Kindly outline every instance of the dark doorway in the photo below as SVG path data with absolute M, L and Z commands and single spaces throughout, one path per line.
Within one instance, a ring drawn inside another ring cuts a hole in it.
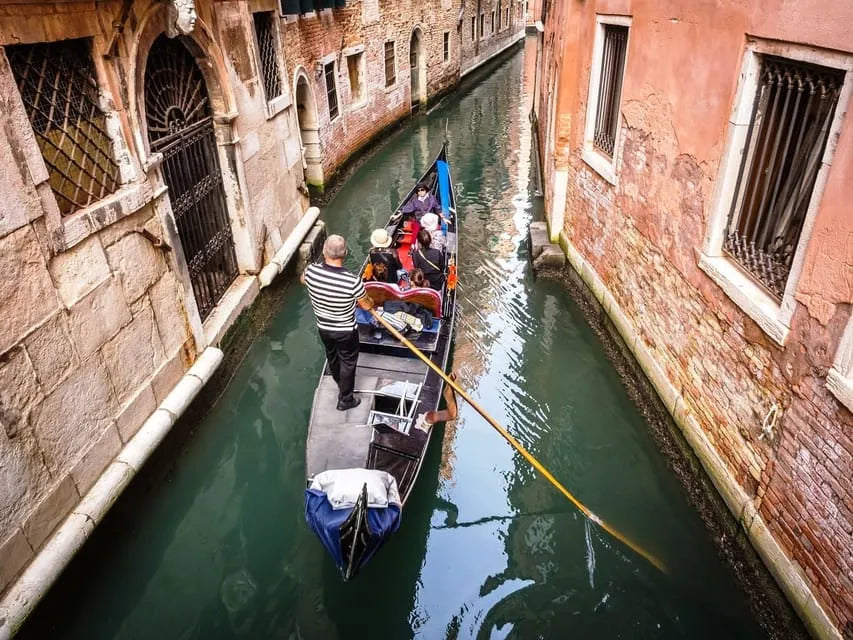
M 198 309 L 202 319 L 207 317 L 238 274 L 237 263 L 218 156 L 211 106 L 204 78 L 191 53 L 180 40 L 160 36 L 151 47 L 145 73 L 145 96 L 146 118 L 151 151 L 163 153 L 163 172 L 187 264 Z

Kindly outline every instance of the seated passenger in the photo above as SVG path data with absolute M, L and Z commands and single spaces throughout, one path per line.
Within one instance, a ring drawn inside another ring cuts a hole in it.
M 398 279 L 397 274 L 401 266 L 400 262 L 395 250 L 391 248 L 392 238 L 384 228 L 373 230 L 370 239 L 372 247 L 368 255 L 369 262 L 372 266 L 373 275 L 373 279 L 377 281 L 389 283 L 396 283 Z
M 441 208 L 439 203 L 435 196 L 430 193 L 428 187 L 423 182 L 417 186 L 416 195 L 403 205 L 401 212 L 404 214 L 413 214 L 419 222 L 424 213 L 432 212 L 436 213 L 440 212 Z
M 431 247 L 440 251 L 444 250 L 446 246 L 446 237 L 443 232 L 439 227 L 439 216 L 433 213 L 426 213 L 421 219 L 421 226 L 425 229 L 430 232 L 431 238 Z
M 438 290 L 442 289 L 444 278 L 444 255 L 438 250 L 431 247 L 431 237 L 430 232 L 425 229 L 421 229 L 418 234 L 418 241 L 419 247 L 413 251 L 412 256 L 414 267 L 421 270 L 428 281 L 431 288 Z
M 430 287 L 429 283 L 426 279 L 422 270 L 415 267 L 410 276 L 410 280 L 413 287 Z

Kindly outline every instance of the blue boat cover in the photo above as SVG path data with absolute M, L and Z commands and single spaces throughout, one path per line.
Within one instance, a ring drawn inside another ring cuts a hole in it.
M 323 491 L 308 488 L 306 492 L 306 521 L 332 556 L 339 570 L 345 571 L 348 560 L 343 557 L 340 536 L 340 528 L 354 508 L 334 509 Z M 392 503 L 385 507 L 368 507 L 367 512 L 367 521 L 371 534 L 368 541 L 366 550 L 359 565 L 365 565 L 389 536 L 398 530 L 401 522 L 401 506 Z
M 438 160 L 436 163 L 438 172 L 439 190 L 442 211 L 445 215 L 448 214 L 451 199 L 450 196 L 450 177 L 448 164 L 442 160 Z

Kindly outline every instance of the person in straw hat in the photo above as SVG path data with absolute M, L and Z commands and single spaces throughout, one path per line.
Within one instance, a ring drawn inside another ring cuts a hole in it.
M 398 280 L 397 274 L 401 268 L 401 264 L 394 248 L 391 247 L 393 241 L 391 236 L 384 227 L 374 230 L 371 234 L 370 239 L 372 247 L 368 255 L 369 261 L 373 268 L 373 278 L 377 281 L 389 283 L 396 283 Z

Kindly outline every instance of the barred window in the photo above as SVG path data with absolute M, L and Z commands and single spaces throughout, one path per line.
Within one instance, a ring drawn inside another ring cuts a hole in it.
M 494 34 L 495 32 L 495 11 L 491 11 L 491 33 Z
M 266 99 L 270 101 L 282 94 L 281 71 L 276 41 L 274 12 L 260 12 L 253 14 L 254 24 L 260 61 L 260 68 Z
M 475 17 L 471 17 L 471 37 L 472 43 L 476 38 L 476 19 Z
M 387 41 L 385 44 L 385 74 L 386 82 L 384 86 L 389 87 L 395 84 L 396 80 L 395 63 L 395 45 L 394 41 Z
M 628 37 L 628 27 L 619 25 L 606 24 L 604 28 L 604 41 L 600 72 L 600 76 L 594 134 L 594 145 L 609 157 L 613 157 L 620 108 L 621 92 Z
M 482 12 L 479 17 L 479 37 L 482 39 L 484 35 L 484 15 Z
M 6 53 L 29 119 L 49 173 L 49 181 L 61 213 L 67 215 L 113 193 L 121 186 L 119 168 L 113 156 L 112 141 L 106 130 L 106 117 L 99 104 L 99 88 L 88 39 L 76 39 L 58 42 L 7 46 Z
M 810 201 L 844 78 L 843 71 L 767 55 L 762 57 L 757 90 L 723 246 L 727 253 L 750 272 L 760 283 L 781 300 Z
M 324 65 L 324 73 L 326 86 L 326 90 L 330 121 L 335 119 L 339 114 L 335 78 L 335 62 L 333 61 Z
M 443 35 L 443 59 L 445 62 L 449 60 L 449 47 L 450 33 L 446 30 Z

